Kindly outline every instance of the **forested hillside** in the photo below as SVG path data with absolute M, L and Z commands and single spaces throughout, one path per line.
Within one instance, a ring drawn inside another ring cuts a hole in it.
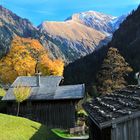
M 100 49 L 89 55 L 78 60 L 73 63 L 72 63 L 65 67 L 64 72 L 65 85 L 66 84 L 73 84 L 84 83 L 89 86 L 89 85 L 93 85 L 91 84 L 95 83 L 95 79 L 96 75 L 99 70 L 108 50 L 108 48 L 109 47 L 105 46 Z
M 109 43 L 109 47 L 110 46 L 116 47 L 132 67 L 134 68 L 135 72 L 138 71 L 140 71 L 140 5 L 137 10 L 132 12 L 127 18 L 121 25 L 119 29 L 114 33 L 112 41 Z

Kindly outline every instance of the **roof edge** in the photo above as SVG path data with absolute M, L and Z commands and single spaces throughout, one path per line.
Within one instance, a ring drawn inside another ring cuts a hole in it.
M 113 126 L 113 124 L 116 124 L 121 123 L 125 121 L 127 121 L 131 119 L 136 119 L 134 118 L 140 117 L 140 111 L 134 113 L 129 115 L 124 116 L 119 118 L 115 118 L 109 121 L 107 121 L 103 123 L 99 123 L 92 117 L 90 113 L 84 106 L 84 104 L 82 105 L 85 110 L 89 116 L 92 121 L 101 129 Z

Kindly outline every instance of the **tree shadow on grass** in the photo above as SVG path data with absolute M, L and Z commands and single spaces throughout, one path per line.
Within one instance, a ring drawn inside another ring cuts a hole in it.
M 33 126 L 30 126 L 35 129 L 36 129 L 37 132 L 34 134 L 30 140 L 71 140 L 69 139 L 65 139 L 58 136 L 51 131 L 52 130 L 48 128 L 44 125 L 41 125 L 41 127 L 39 129 Z M 78 139 L 72 139 L 75 140 L 80 140 Z
M 29 139 L 32 140 L 50 140 L 48 139 L 47 138 L 47 132 L 46 134 L 47 130 L 46 126 L 42 125 L 41 124 L 40 128 L 39 128 L 32 126 L 31 127 L 36 130 L 36 133 Z
M 37 128 L 33 126 L 30 127 L 34 128 L 37 132 L 29 139 L 32 140 L 62 140 L 62 139 L 56 136 L 51 130 L 52 129 L 47 128 L 45 125 L 41 125 L 41 127 L 39 128 Z

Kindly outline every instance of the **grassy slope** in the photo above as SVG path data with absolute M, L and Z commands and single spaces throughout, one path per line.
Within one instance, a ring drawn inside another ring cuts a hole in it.
M 40 124 L 27 119 L 13 116 L 8 115 L 0 114 L 0 140 L 47 140 L 47 130 L 46 126 Z

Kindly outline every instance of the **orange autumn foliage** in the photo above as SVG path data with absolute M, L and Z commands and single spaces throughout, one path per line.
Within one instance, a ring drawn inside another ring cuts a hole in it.
M 0 60 L 0 80 L 5 83 L 12 83 L 18 76 L 35 75 L 35 69 L 37 62 L 38 58 L 40 60 L 39 63 L 39 68 L 42 73 L 42 75 L 59 75 L 59 76 L 63 75 L 64 64 L 61 59 L 60 61 L 59 59 L 53 60 L 50 59 L 46 50 L 39 42 L 39 41 L 34 39 L 15 37 L 17 38 L 14 38 L 11 44 L 11 49 L 9 53 L 4 57 Z
M 41 60 L 40 69 L 42 73 L 46 75 L 51 75 L 49 74 L 54 75 L 59 75 L 59 76 L 63 75 L 63 73 L 64 63 L 59 59 L 57 59 L 53 61 L 46 56 L 46 54 L 45 54 L 41 56 Z

